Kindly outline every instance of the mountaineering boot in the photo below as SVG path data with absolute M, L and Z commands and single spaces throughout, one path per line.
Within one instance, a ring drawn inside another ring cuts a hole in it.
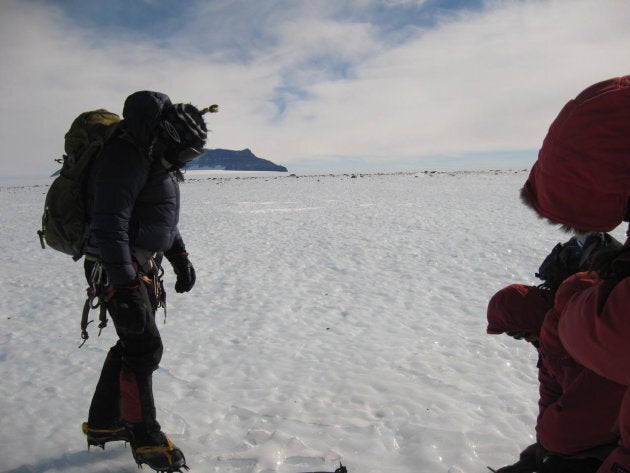
M 101 447 L 103 450 L 105 447 L 105 443 L 113 441 L 123 441 L 127 442 L 131 440 L 128 431 L 124 425 L 113 426 L 110 428 L 93 428 L 89 427 L 88 423 L 84 422 L 82 425 L 82 429 L 87 438 L 88 447 L 93 446 Z
M 123 415 L 130 438 L 133 457 L 140 468 L 144 464 L 157 471 L 167 473 L 180 472 L 184 469 L 188 469 L 184 455 L 180 449 L 175 446 L 161 430 L 161 427 L 156 418 L 156 411 L 153 397 L 152 380 L 152 373 L 136 373 L 123 370 L 120 376 L 120 386 Z
M 131 434 L 131 444 L 133 456 L 139 467 L 145 464 L 156 471 L 165 473 L 182 472 L 182 469 L 189 470 L 183 452 L 171 442 L 171 440 L 161 431 L 148 432 L 143 424 L 129 425 L 129 430 Z

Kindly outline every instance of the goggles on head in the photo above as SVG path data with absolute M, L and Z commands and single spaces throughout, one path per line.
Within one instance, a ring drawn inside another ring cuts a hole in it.
M 206 113 L 218 113 L 218 105 L 213 105 L 204 109 L 200 110 L 189 104 L 176 104 L 164 109 L 160 122 L 160 135 L 165 147 L 165 160 L 175 166 L 180 168 L 204 153 L 203 147 L 205 143 L 207 134 L 206 126 L 202 117 Z
M 168 140 L 171 144 L 167 153 L 166 159 L 170 162 L 178 167 L 182 167 L 199 156 L 203 155 L 204 151 L 203 150 L 193 146 L 185 146 L 185 145 L 179 132 L 171 122 L 167 120 L 163 120 L 161 123 L 161 127 L 163 131 L 163 135 L 168 138 Z
M 169 138 L 176 143 L 181 143 L 181 138 L 179 133 L 177 130 L 170 121 L 166 120 L 161 121 L 161 126 L 165 133 L 168 138 Z
M 182 165 L 184 165 L 200 156 L 204 154 L 204 151 L 193 147 L 189 147 L 182 150 L 177 153 L 177 162 Z

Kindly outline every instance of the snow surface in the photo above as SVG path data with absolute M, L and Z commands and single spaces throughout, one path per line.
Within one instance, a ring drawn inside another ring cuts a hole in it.
M 530 345 L 504 337 L 485 335 L 487 301 L 498 290 L 511 282 L 538 283 L 533 274 L 551 247 L 569 238 L 522 206 L 517 193 L 528 175 L 522 171 L 287 176 L 283 175 L 189 174 L 182 188 L 183 208 L 180 226 L 198 275 L 193 292 L 179 296 L 172 288 L 175 279 L 167 266 L 168 319 L 160 326 L 165 345 L 163 363 L 153 378 L 159 418 L 164 430 L 185 453 L 192 473 L 333 471 L 341 461 L 351 473 L 480 472 L 515 461 L 519 451 L 532 442 L 537 399 L 536 356 Z M 96 324 L 90 325 L 90 338 L 80 350 L 80 318 L 85 286 L 81 264 L 51 249 L 41 250 L 37 236 L 48 181 L 28 184 L 0 183 L 2 296 L 0 300 L 0 471 L 12 473 L 94 472 L 137 472 L 129 450 L 121 442 L 88 451 L 81 429 L 105 354 L 116 338 L 112 323 L 98 338 Z

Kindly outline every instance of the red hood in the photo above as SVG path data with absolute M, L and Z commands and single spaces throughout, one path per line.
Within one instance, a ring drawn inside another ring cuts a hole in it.
M 551 291 L 518 284 L 513 284 L 502 289 L 493 296 L 489 302 L 487 312 L 488 327 L 487 325 L 487 334 L 499 334 L 507 332 L 524 332 L 538 336 L 546 313 L 553 305 L 554 296 Z
M 554 222 L 587 231 L 610 231 L 620 224 L 625 215 L 627 202 L 630 196 L 630 75 L 598 83 L 588 88 L 566 104 L 550 127 L 541 149 L 524 188 L 531 205 L 538 213 Z

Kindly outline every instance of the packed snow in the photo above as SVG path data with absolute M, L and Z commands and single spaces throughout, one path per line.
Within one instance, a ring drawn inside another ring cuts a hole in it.
M 218 173 L 189 173 L 182 189 L 181 227 L 198 280 L 190 294 L 175 294 L 173 273 L 167 263 L 168 316 L 159 320 L 166 353 L 153 379 L 159 418 L 163 429 L 184 452 L 192 472 L 250 473 L 334 471 L 342 462 L 350 473 L 480 472 L 515 461 L 520 450 L 532 442 L 537 405 L 536 354 L 526 342 L 485 334 L 487 301 L 498 290 L 511 282 L 540 283 L 533 275 L 547 252 L 569 236 L 538 218 L 520 203 L 518 193 L 527 176 L 526 170 L 501 171 L 312 175 Z M 85 293 L 82 264 L 51 249 L 42 250 L 36 235 L 49 180 L 25 183 L 5 181 L 0 184 L 2 297 L 0 303 L 0 471 L 8 473 L 106 472 L 137 472 L 130 450 L 121 442 L 88 450 L 81 429 L 106 351 L 116 340 L 112 323 L 101 332 L 91 323 L 89 341 L 80 349 L 80 319 Z M 623 230 L 612 233 L 623 241 Z

